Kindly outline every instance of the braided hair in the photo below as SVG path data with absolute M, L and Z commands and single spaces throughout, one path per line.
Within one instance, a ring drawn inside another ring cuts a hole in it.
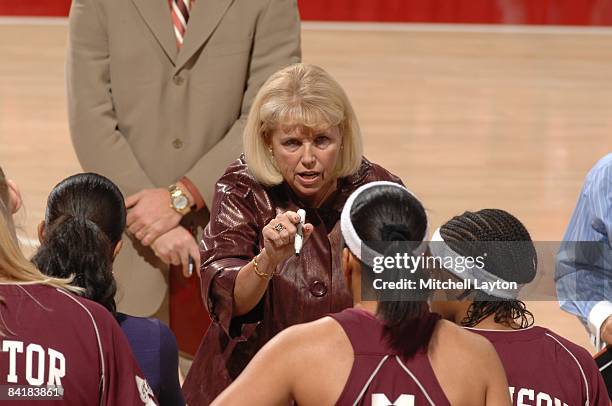
M 469 256 L 482 256 L 485 252 L 483 242 L 526 242 L 521 244 L 486 244 L 487 252 L 484 268 L 490 273 L 502 279 L 523 284 L 531 282 L 535 277 L 537 266 L 537 254 L 529 233 L 522 223 L 515 217 L 506 211 L 497 209 L 486 209 L 475 212 L 466 212 L 451 219 L 440 228 L 440 234 L 450 248 L 462 255 Z M 526 328 L 534 323 L 533 314 L 528 310 L 522 301 L 514 299 L 503 299 L 491 296 L 482 291 L 477 291 L 473 302 L 468 309 L 466 317 L 461 321 L 462 326 L 473 327 L 492 314 L 496 323 L 505 324 L 511 327 Z

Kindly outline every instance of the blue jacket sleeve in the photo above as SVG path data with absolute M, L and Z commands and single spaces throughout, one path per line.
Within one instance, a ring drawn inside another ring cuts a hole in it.
M 556 280 L 557 292 L 560 304 L 563 309 L 578 316 L 583 323 L 594 333 L 599 327 L 598 322 L 601 317 L 595 317 L 591 314 L 594 307 L 600 303 L 611 302 L 612 296 L 612 153 L 602 159 L 588 174 L 577 204 L 571 218 L 556 258 Z M 590 319 L 599 319 L 595 323 Z

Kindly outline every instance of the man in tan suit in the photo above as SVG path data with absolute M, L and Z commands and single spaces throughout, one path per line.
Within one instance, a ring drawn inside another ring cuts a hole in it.
M 191 233 L 205 226 L 209 216 L 206 205 L 212 206 L 213 186 L 225 168 L 241 151 L 241 132 L 252 100 L 259 88 L 271 73 L 300 59 L 300 26 L 296 0 L 194 0 L 107 0 L 73 0 L 70 16 L 70 36 L 67 60 L 67 79 L 70 129 L 75 151 L 84 170 L 101 173 L 116 182 L 127 198 L 129 239 L 114 265 L 119 287 L 119 310 L 135 315 L 152 315 L 159 311 L 166 293 L 167 264 L 182 265 L 185 271 L 191 255 L 199 266 L 198 246 Z M 186 7 L 186 15 L 177 17 L 174 12 Z M 176 21 L 183 22 L 184 32 L 177 30 Z

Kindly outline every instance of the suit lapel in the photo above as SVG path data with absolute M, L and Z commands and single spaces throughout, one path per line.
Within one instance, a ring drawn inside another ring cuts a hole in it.
M 132 0 L 146 24 L 153 34 L 168 57 L 174 65 L 177 57 L 178 49 L 177 51 L 176 39 L 174 35 L 170 9 L 167 0 Z
M 176 61 L 176 70 L 180 69 L 198 50 L 208 39 L 229 7 L 233 0 L 196 0 L 193 6 L 189 21 L 187 27 L 183 44 Z

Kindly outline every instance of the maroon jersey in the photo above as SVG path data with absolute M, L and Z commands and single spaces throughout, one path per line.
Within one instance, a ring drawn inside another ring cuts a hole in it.
M 152 393 L 131 352 L 128 342 L 118 324 L 107 310 L 98 304 L 85 299 L 76 297 L 58 289 L 40 284 L 24 285 L 0 284 L 0 388 L 1 404 L 11 399 L 21 400 L 34 399 L 36 405 L 151 405 L 155 404 Z M 61 386 L 63 400 L 40 400 L 44 394 L 39 388 L 48 386 Z M 13 389 L 23 386 L 39 389 L 36 393 L 25 389 L 17 391 Z M 21 401 L 14 404 L 21 405 L 30 403 Z
M 423 404 L 450 405 L 437 379 L 427 356 L 427 348 L 420 349 L 415 355 L 408 359 L 401 357 L 388 345 L 383 333 L 383 323 L 370 313 L 363 310 L 351 308 L 331 315 L 343 328 L 350 341 L 353 348 L 355 357 L 350 374 L 336 405 L 371 405 L 375 406 L 390 405 L 419 405 Z M 440 317 L 431 313 L 428 317 Z
M 523 330 L 486 330 L 471 328 L 467 329 L 488 338 L 495 347 L 504 366 L 508 381 L 510 394 L 514 405 L 570 406 L 575 405 L 592 405 L 610 406 L 605 384 L 593 359 L 586 350 L 545 328 L 534 326 Z

